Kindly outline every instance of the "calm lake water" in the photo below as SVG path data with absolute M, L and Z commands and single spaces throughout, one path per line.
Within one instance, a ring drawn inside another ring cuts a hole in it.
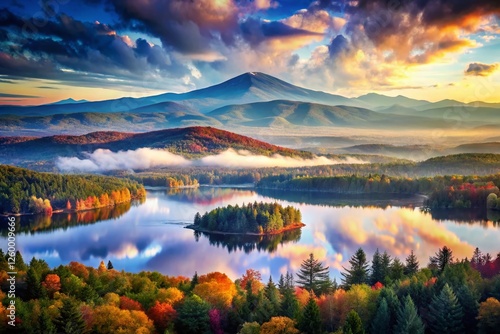
M 427 265 L 429 257 L 444 245 L 451 247 L 456 257 L 471 257 L 474 248 L 478 246 L 484 252 L 495 254 L 500 250 L 500 227 L 491 213 L 463 211 L 424 213 L 419 208 L 423 199 L 418 197 L 399 199 L 350 198 L 314 193 L 287 193 L 271 191 L 256 192 L 252 189 L 219 188 L 204 187 L 176 191 L 148 190 L 146 202 L 129 204 L 112 209 L 105 209 L 74 214 L 55 214 L 51 217 L 22 217 L 17 220 L 20 229 L 17 235 L 18 248 L 27 262 L 33 257 L 45 259 L 51 267 L 77 261 L 96 268 L 101 260 L 111 260 L 115 269 L 136 272 L 144 270 L 155 271 L 170 275 L 192 276 L 196 270 L 200 274 L 220 270 L 235 280 L 249 268 L 258 269 L 266 279 L 270 274 L 275 278 L 288 270 L 295 272 L 311 252 L 331 268 L 332 277 L 340 277 L 339 272 L 357 248 L 362 247 L 370 259 L 376 249 L 385 250 L 403 260 L 413 248 L 422 265 Z M 191 223 L 196 212 L 204 212 L 220 206 L 248 203 L 253 201 L 278 202 L 284 205 L 293 205 L 301 210 L 305 227 L 282 235 L 270 237 L 251 237 L 198 234 L 184 226 Z M 5 223 L 2 226 L 0 244 L 6 245 Z

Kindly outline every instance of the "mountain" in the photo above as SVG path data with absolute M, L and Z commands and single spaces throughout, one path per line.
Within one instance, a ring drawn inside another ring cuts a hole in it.
M 73 98 L 69 98 L 67 99 L 61 100 L 50 104 L 52 105 L 67 104 L 71 104 L 80 103 L 89 102 L 89 101 L 84 99 L 78 100 L 74 100 Z
M 472 143 L 460 145 L 452 149 L 451 148 L 451 152 L 456 154 L 467 153 L 491 153 L 500 154 L 500 142 L 486 142 L 484 143 Z
M 206 114 L 222 123 L 225 127 L 238 126 L 268 127 L 274 123 L 284 127 L 291 126 L 304 126 L 315 127 L 319 126 L 330 127 L 382 128 L 401 128 L 410 129 L 443 127 L 447 125 L 445 120 L 414 116 L 384 114 L 363 108 L 348 106 L 332 106 L 314 103 L 281 100 L 266 102 L 260 102 L 238 105 L 231 105 L 219 108 Z
M 205 113 L 217 108 L 227 105 L 239 103 L 246 103 L 284 99 L 298 101 L 315 102 L 333 105 L 364 105 L 363 101 L 357 101 L 344 97 L 299 87 L 269 75 L 258 72 L 248 72 L 219 84 L 185 93 L 168 93 L 152 96 L 137 98 L 123 98 L 112 100 L 77 103 L 66 103 L 36 106 L 0 106 L 0 114 L 6 114 L 38 116 L 62 113 L 95 112 L 128 112 L 142 107 L 149 106 L 164 102 L 175 102 L 178 104 L 170 106 L 176 109 L 179 104 L 189 109 Z
M 210 127 L 187 127 L 140 133 L 130 133 L 101 131 L 79 136 L 63 135 L 40 137 L 0 137 L 0 163 L 27 166 L 36 169 L 39 161 L 45 161 L 45 165 L 52 167 L 54 160 L 58 157 L 74 157 L 85 158 L 87 153 L 91 153 L 99 148 L 108 149 L 114 152 L 122 150 L 135 150 L 141 148 L 151 148 L 162 149 L 189 157 L 193 157 L 219 153 L 231 148 L 237 150 L 246 150 L 255 154 L 270 156 L 274 154 L 279 154 L 284 156 L 305 157 L 311 157 L 312 153 L 289 149 L 267 143 L 248 137 Z
M 395 96 L 397 97 L 392 97 L 375 93 L 371 93 L 357 97 L 357 100 L 362 101 L 368 104 L 371 109 L 385 108 L 396 105 L 399 105 L 405 108 L 411 108 L 423 105 L 430 103 L 429 101 L 412 99 L 401 95 Z

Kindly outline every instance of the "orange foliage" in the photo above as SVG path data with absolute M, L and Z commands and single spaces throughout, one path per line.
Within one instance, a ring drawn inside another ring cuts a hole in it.
M 76 262 L 73 261 L 69 263 L 68 267 L 71 273 L 80 278 L 87 280 L 89 276 L 89 271 L 83 264 Z
M 384 286 L 381 282 L 377 282 L 371 287 L 373 291 L 374 290 L 379 290 L 383 288 Z
M 125 296 L 121 296 L 120 299 L 120 309 L 125 310 L 135 310 L 139 311 L 142 310 L 142 307 L 140 303 L 136 301 Z
M 425 284 L 426 287 L 430 287 L 434 285 L 436 283 L 437 279 L 437 277 L 433 277 L 429 279 Z
M 53 294 L 61 289 L 60 277 L 56 274 L 48 274 L 45 279 L 42 283 L 42 286 L 46 289 L 50 296 L 53 296 Z
M 96 333 L 116 333 L 125 334 L 148 333 L 154 333 L 154 326 L 152 322 L 143 311 L 129 310 L 122 310 L 114 306 L 105 305 L 103 306 L 99 306 L 95 308 L 90 319 L 89 327 Z
M 307 290 L 303 288 L 297 287 L 295 287 L 295 294 L 301 307 L 301 308 L 305 306 L 306 305 L 308 301 L 310 296 L 310 292 Z
M 159 333 L 164 333 L 167 328 L 172 324 L 175 319 L 177 315 L 176 311 L 174 309 L 170 304 L 166 303 L 161 303 L 156 301 L 154 306 L 150 308 L 147 314 L 151 320 L 153 320 L 154 324 L 157 329 Z
M 295 322 L 291 319 L 287 317 L 272 317 L 271 320 L 261 325 L 260 334 L 274 334 L 278 333 L 289 334 L 299 334 L 299 330 L 295 329 Z
M 199 277 L 199 284 L 194 288 L 193 292 L 209 303 L 214 307 L 221 309 L 225 309 L 230 307 L 234 296 L 236 295 L 236 288 L 234 284 L 227 275 L 218 272 L 214 272 Z
M 248 282 L 249 281 L 253 282 L 252 283 L 252 292 L 256 295 L 262 286 L 261 280 L 262 281 L 261 275 L 259 271 L 252 269 L 247 269 L 245 274 L 243 274 L 243 275 L 240 282 L 240 288 L 245 289 Z
M 332 294 L 325 296 L 324 295 L 319 298 L 317 302 L 320 309 L 320 312 L 322 319 L 326 319 L 327 327 L 332 329 L 342 325 L 344 323 L 348 313 L 351 309 L 349 304 L 347 302 L 347 296 L 346 291 L 342 289 L 338 289 Z

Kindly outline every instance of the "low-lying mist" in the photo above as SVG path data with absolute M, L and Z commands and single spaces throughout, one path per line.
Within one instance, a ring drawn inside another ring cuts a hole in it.
M 248 151 L 243 150 L 237 151 L 229 149 L 221 153 L 192 160 L 186 158 L 161 149 L 141 148 L 140 149 L 114 152 L 106 149 L 98 149 L 91 153 L 86 153 L 87 157 L 83 159 L 75 157 L 59 157 L 56 161 L 56 165 L 59 170 L 67 172 L 102 172 L 116 170 L 127 170 L 146 169 L 158 167 L 179 167 L 200 166 L 221 167 L 244 168 L 283 167 L 298 167 L 341 164 L 343 163 L 356 164 L 368 163 L 365 161 L 353 158 L 348 158 L 341 160 L 330 159 L 322 156 L 317 156 L 311 159 L 307 159 L 288 157 L 276 154 L 272 156 L 255 155 Z

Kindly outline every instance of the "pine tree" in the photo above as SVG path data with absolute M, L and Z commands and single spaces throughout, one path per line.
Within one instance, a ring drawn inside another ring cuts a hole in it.
M 57 333 L 56 328 L 51 319 L 48 313 L 44 308 L 41 312 L 38 325 L 39 327 L 40 333 L 47 334 L 55 334 Z
M 403 278 L 404 274 L 404 268 L 405 268 L 403 264 L 398 258 L 394 258 L 390 267 L 390 278 L 395 281 L 396 280 L 400 280 Z
M 382 261 L 380 253 L 378 249 L 379 248 L 377 248 L 373 256 L 371 269 L 370 284 L 372 286 L 378 282 L 382 283 L 384 280 L 384 274 L 382 266 Z
M 185 298 L 178 310 L 178 316 L 176 320 L 175 327 L 178 333 L 192 334 L 205 333 L 209 332 L 210 328 L 210 319 L 208 313 L 211 307 L 197 295 L 193 295 Z
M 298 322 L 297 327 L 302 333 L 309 334 L 322 334 L 321 326 L 322 324 L 320 315 L 320 311 L 313 294 L 311 291 L 308 302 L 305 307 L 300 317 Z
M 406 261 L 404 270 L 404 274 L 411 277 L 417 273 L 419 269 L 419 263 L 417 258 L 412 249 L 410 254 L 406 259 Z
M 26 280 L 27 290 L 27 295 L 29 299 L 37 299 L 41 297 L 42 291 L 41 281 L 39 276 L 34 269 L 35 268 L 29 268 L 27 272 Z
M 400 310 L 401 306 L 401 304 L 396 294 L 393 289 L 389 288 L 383 288 L 380 292 L 378 299 L 379 303 L 378 304 L 379 308 L 381 303 L 382 299 L 385 299 L 387 303 L 390 317 L 389 322 L 389 328 L 392 330 L 396 324 L 398 311 Z
M 313 254 L 311 253 L 308 259 L 303 261 L 300 269 L 297 275 L 299 279 L 296 282 L 302 287 L 308 290 L 313 292 L 318 295 L 325 292 L 328 287 L 326 283 L 329 282 L 329 267 L 324 267 L 322 263 L 315 259 Z
M 429 326 L 432 333 L 448 333 L 452 334 L 457 333 L 463 333 L 464 329 L 462 321 L 463 311 L 461 306 L 456 296 L 450 286 L 446 283 L 441 291 L 439 295 L 433 297 L 432 301 L 429 307 Z
M 355 254 L 351 258 L 348 262 L 352 265 L 350 269 L 343 268 L 347 273 L 340 273 L 343 277 L 343 283 L 347 288 L 354 284 L 362 284 L 368 282 L 368 265 L 366 259 L 366 255 L 360 247 Z
M 371 328 L 371 334 L 390 334 L 392 331 L 390 327 L 390 314 L 387 302 L 385 298 L 382 298 L 376 313 L 372 321 Z
M 396 324 L 394 328 L 394 334 L 424 334 L 425 328 L 421 319 L 417 313 L 417 311 L 412 299 L 408 294 L 404 299 L 403 305 L 398 312 Z
M 112 262 L 109 260 L 107 265 L 107 269 L 109 270 L 114 269 Z
M 470 290 L 467 285 L 463 285 L 458 288 L 456 295 L 464 313 L 463 316 L 463 321 L 466 334 L 467 333 L 474 333 L 477 326 L 477 319 L 479 307 L 478 298 Z
M 382 283 L 387 285 L 388 282 L 386 280 L 390 274 L 390 268 L 392 263 L 392 259 L 390 255 L 385 250 L 381 257 L 381 263 L 382 273 L 384 281 L 382 281 Z
M 26 271 L 27 269 L 27 267 L 20 252 L 18 251 L 16 251 L 15 256 L 15 265 L 18 271 Z
M 441 249 L 439 249 L 435 256 L 429 258 L 432 266 L 436 266 L 439 271 L 439 272 L 443 272 L 446 267 L 453 262 L 453 253 L 451 249 L 446 246 L 445 246 Z
M 299 303 L 295 294 L 293 280 L 293 274 L 287 273 L 282 282 L 281 277 L 280 280 L 279 289 L 282 296 L 280 307 L 280 315 L 293 319 L 295 319 L 299 311 Z
M 276 316 L 279 314 L 280 306 L 280 299 L 279 292 L 274 283 L 271 276 L 270 276 L 269 280 L 264 290 L 265 295 L 270 302 L 272 306 L 273 310 L 272 311 L 272 316 Z
M 191 280 L 190 287 L 191 292 L 198 283 L 198 275 L 196 270 L 194 275 L 192 279 Z
M 56 326 L 58 333 L 71 334 L 80 334 L 85 333 L 85 323 L 80 312 L 75 304 L 68 298 L 63 300 L 63 304 L 60 310 L 59 316 L 55 319 L 54 323 Z
M 346 334 L 363 334 L 365 333 L 362 322 L 361 318 L 355 310 L 351 310 L 347 315 L 345 323 L 343 327 L 343 333 Z

